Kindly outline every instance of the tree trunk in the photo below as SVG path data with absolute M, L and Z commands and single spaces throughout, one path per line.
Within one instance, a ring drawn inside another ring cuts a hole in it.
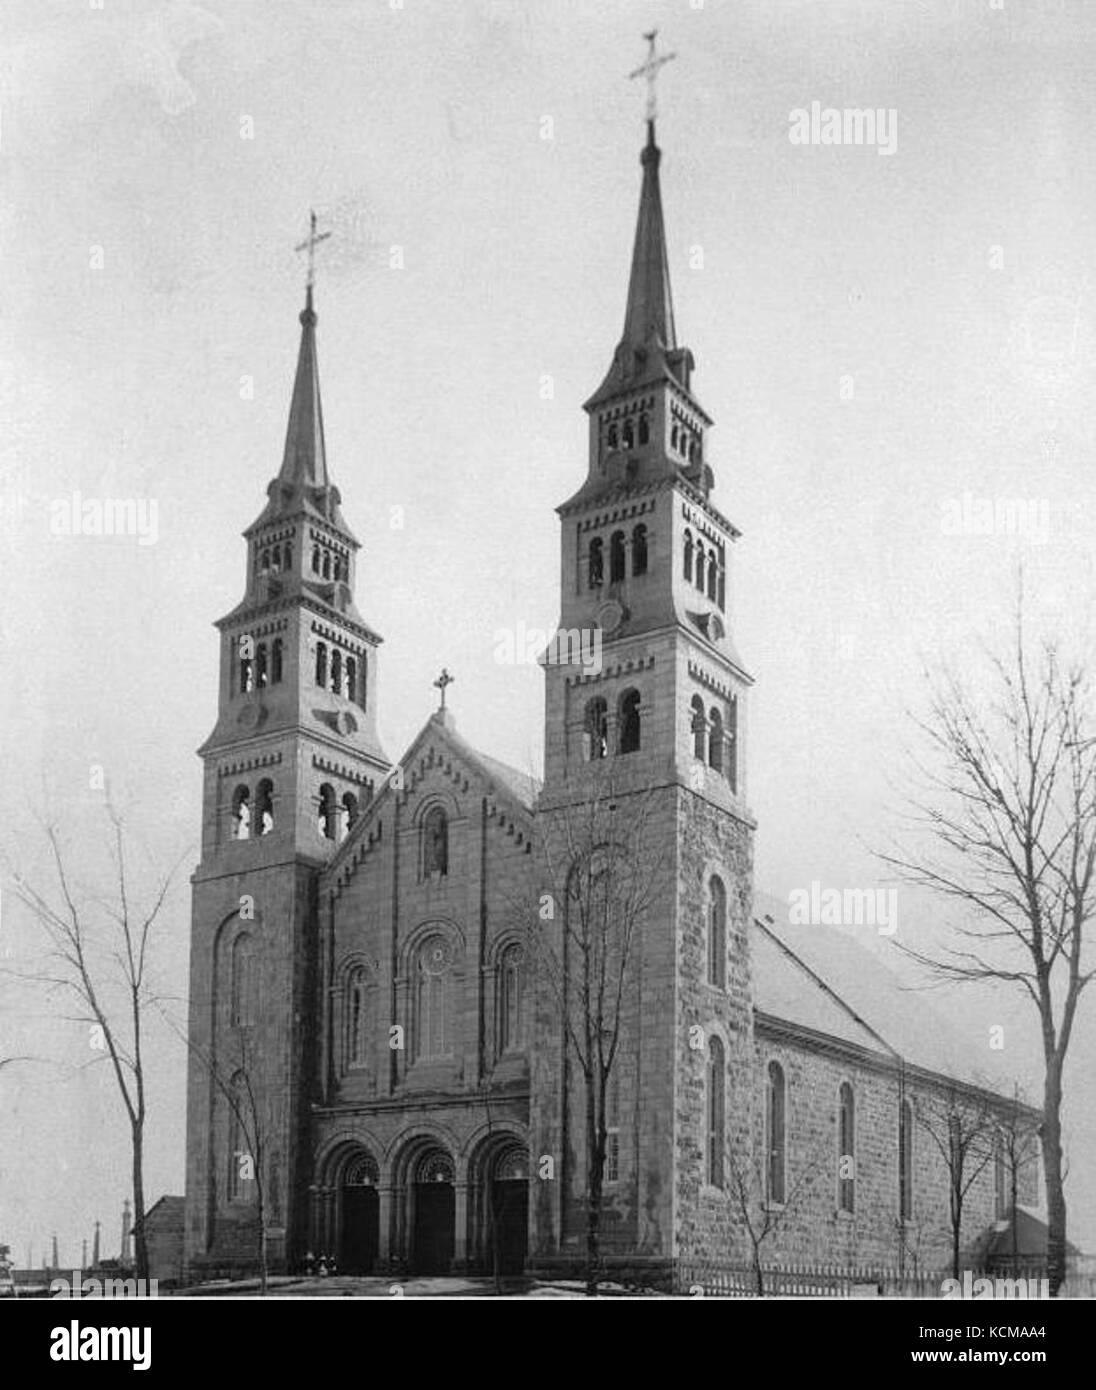
M 597 1296 L 599 1280 L 599 1258 L 600 1215 L 604 1152 L 599 1140 L 595 1111 L 595 1101 L 592 1084 L 588 1084 L 586 1109 L 587 1117 L 587 1139 L 589 1156 L 589 1191 L 587 1221 L 587 1269 L 586 1296 Z
M 149 1265 L 144 1223 L 145 1207 L 143 1181 L 143 1123 L 139 1120 L 132 1125 L 132 1176 L 134 1216 L 133 1227 L 134 1252 L 137 1278 L 147 1282 L 149 1278 Z
M 1050 1297 L 1055 1297 L 1065 1279 L 1066 1267 L 1066 1206 L 1062 1176 L 1062 1157 L 1060 1112 L 1061 1100 L 1060 1066 L 1056 1057 L 1048 1059 L 1044 1092 L 1044 1117 L 1042 1141 L 1047 1212 L 1047 1273 Z
M 962 1205 L 957 1203 L 954 1208 L 954 1212 L 952 1224 L 952 1278 L 960 1280 L 960 1254 Z
M 760 1246 L 754 1243 L 753 1253 L 754 1271 L 755 1275 L 756 1289 L 758 1296 L 764 1296 L 765 1291 L 764 1282 L 760 1252 Z
M 262 1192 L 260 1187 L 258 1195 L 259 1249 L 260 1283 L 260 1295 L 265 1296 L 267 1292 L 268 1280 L 267 1224 L 265 1217 L 265 1205 Z

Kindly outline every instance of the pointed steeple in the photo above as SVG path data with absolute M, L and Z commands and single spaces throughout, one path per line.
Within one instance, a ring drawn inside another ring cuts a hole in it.
M 643 180 L 633 252 L 625 323 L 621 343 L 639 349 L 654 340 L 670 350 L 677 347 L 659 178 L 660 151 L 655 141 L 654 121 L 647 123 L 647 143 L 641 154 Z
M 631 388 L 671 377 L 687 389 L 693 362 L 689 350 L 678 347 L 676 333 L 659 175 L 661 152 L 656 142 L 654 119 L 647 119 L 647 140 L 640 157 L 643 173 L 623 332 L 607 375 L 586 404 L 587 410 Z
M 302 328 L 295 380 L 289 415 L 283 460 L 279 476 L 279 482 L 325 488 L 328 482 L 315 334 L 317 316 L 314 310 L 312 287 L 309 283 L 306 294 L 306 304 L 299 317 Z

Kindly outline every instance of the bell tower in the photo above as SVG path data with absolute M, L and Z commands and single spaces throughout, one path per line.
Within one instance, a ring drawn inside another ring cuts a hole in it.
M 258 1261 L 260 1186 L 271 1268 L 295 1263 L 304 1255 L 300 1214 L 307 1210 L 308 1100 L 315 1070 L 316 882 L 389 769 L 376 729 L 378 635 L 366 624 L 354 601 L 358 543 L 342 515 L 340 493 L 329 479 L 317 365 L 315 312 L 310 272 L 283 456 L 262 511 L 246 531 L 244 597 L 219 623 L 220 671 L 216 725 L 198 752 L 205 764 L 201 859 L 193 877 L 189 1023 L 186 1256 L 192 1270 L 245 1269 Z
M 583 485 L 557 509 L 561 524 L 560 634 L 546 656 L 545 782 L 539 805 L 547 856 L 557 865 L 574 856 L 574 824 L 590 821 L 583 809 L 602 797 L 612 813 L 610 838 L 658 876 L 647 911 L 635 925 L 616 1075 L 609 1078 L 606 1111 L 614 1116 L 603 1222 L 605 1256 L 672 1274 L 678 1258 L 702 1254 L 728 1234 L 733 1215 L 723 1159 L 712 1155 L 707 1077 L 716 1061 L 727 1086 L 718 1086 L 725 1139 L 734 1116 L 746 1117 L 751 1025 L 747 927 L 752 897 L 753 819 L 746 803 L 746 696 L 752 682 L 735 644 L 731 555 L 740 533 L 716 505 L 709 438 L 712 420 L 694 392 L 694 354 L 678 340 L 673 307 L 653 106 L 648 106 L 638 213 L 623 330 L 608 371 L 584 407 L 588 417 L 588 463 Z M 557 1156 L 563 1179 L 534 1189 L 534 1257 L 546 1265 L 582 1257 L 587 1153 L 585 1117 L 586 1085 L 563 1044 L 544 1036 L 533 1051 L 533 1151 Z M 586 664 L 565 658 L 579 650 Z

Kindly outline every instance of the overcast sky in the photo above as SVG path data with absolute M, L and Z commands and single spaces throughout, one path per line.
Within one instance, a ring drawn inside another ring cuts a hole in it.
M 101 881 L 106 845 L 88 769 L 102 763 L 156 867 L 185 856 L 157 960 L 165 991 L 182 996 L 200 809 L 199 745 L 215 721 L 218 619 L 242 596 L 247 526 L 280 464 L 303 290 L 298 243 L 313 205 L 337 234 L 318 258 L 318 337 L 329 465 L 359 539 L 358 608 L 381 635 L 379 716 L 386 751 L 397 760 L 437 702 L 431 682 L 444 664 L 457 678 L 448 698 L 466 738 L 523 769 L 540 770 L 543 702 L 539 668 L 495 664 L 500 629 L 551 626 L 557 614 L 559 505 L 585 476 L 585 398 L 602 379 L 621 329 L 639 180 L 643 93 L 624 78 L 643 58 L 642 31 L 657 23 L 676 58 L 660 80 L 662 177 L 679 336 L 697 355 L 696 393 L 718 423 L 709 442 L 719 508 L 739 527 L 729 615 L 737 647 L 755 677 L 746 754 L 760 885 L 781 896 L 812 882 L 869 887 L 883 881 L 871 852 L 900 799 L 909 710 L 923 708 L 922 664 L 973 661 L 981 644 L 1005 641 L 1021 560 L 1033 632 L 1055 627 L 1082 653 L 1092 638 L 1096 376 L 1091 249 L 1096 243 L 1096 170 L 1091 135 L 1094 16 L 1067 0 L 757 3 L 524 0 L 208 0 L 207 4 L 6 0 L 0 122 L 1 600 L 2 825 L 25 865 L 37 863 L 30 812 L 50 805 L 66 823 L 81 882 Z M 45 1001 L 0 990 L 0 1048 L 62 1061 L 0 1073 L 0 1233 L 21 1259 L 56 1231 L 68 1260 L 99 1216 L 113 1253 L 127 1174 L 126 1133 L 106 1069 L 72 1070 L 87 1057 L 86 1033 Z M 1096 1248 L 1093 995 L 1067 1072 L 1072 1236 Z M 157 1029 L 147 1194 L 183 1191 L 183 1049 L 165 1026 Z M 158 540 L 51 536 L 48 507 L 73 493 L 156 500 Z M 894 111 L 896 148 L 792 144 L 790 114 L 813 104 Z M 981 1047 L 993 1022 L 1006 1023 L 1006 1068 L 1037 1079 L 1036 1036 L 1024 1011 L 995 997 L 945 1006 Z M 1027 536 L 955 534 L 947 518 L 1013 498 L 1037 503 Z M 944 924 L 939 909 L 902 895 L 899 934 L 913 944 Z M 31 940 L 5 892 L 0 943 L 19 957 Z

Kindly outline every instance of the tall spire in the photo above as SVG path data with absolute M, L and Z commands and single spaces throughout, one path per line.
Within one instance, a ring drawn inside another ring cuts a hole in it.
M 655 135 L 655 80 L 660 69 L 677 55 L 655 53 L 656 30 L 644 35 L 649 45 L 648 59 L 629 76 L 647 81 L 646 142 L 640 156 L 643 174 L 629 281 L 624 328 L 609 371 L 594 395 L 586 403 L 587 409 L 632 388 L 671 376 L 687 388 L 692 362 L 688 352 L 678 348 L 672 300 L 668 256 L 659 177 L 661 154 Z
M 299 315 L 302 330 L 283 459 L 279 477 L 280 482 L 325 488 L 328 483 L 315 335 L 317 317 L 314 310 L 312 284 L 307 285 L 305 307 Z
M 652 118 L 647 124 L 647 143 L 641 154 L 643 179 L 633 252 L 622 344 L 634 349 L 657 345 L 671 350 L 677 347 L 659 177 L 660 151 L 655 141 L 655 124 Z

